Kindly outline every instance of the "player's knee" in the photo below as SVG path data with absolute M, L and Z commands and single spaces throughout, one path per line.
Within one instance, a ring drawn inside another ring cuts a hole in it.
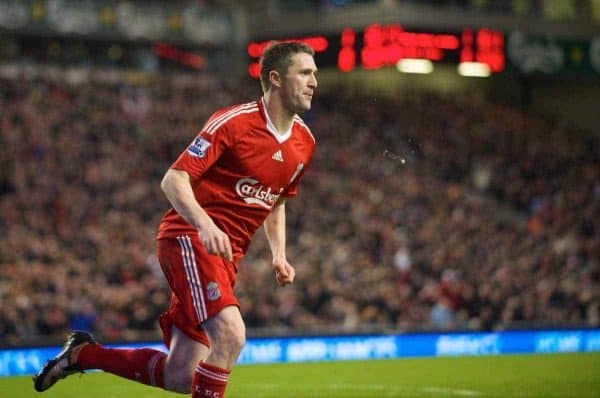
M 232 353 L 237 356 L 240 353 L 244 346 L 246 342 L 245 329 L 242 324 L 242 328 L 237 328 L 236 330 L 232 332 L 231 338 L 231 342 L 233 349 L 231 350 L 235 352 Z
M 231 354 L 237 355 L 242 349 L 246 341 L 245 334 L 245 328 L 243 324 L 231 324 L 226 327 L 221 335 L 222 341 L 221 347 L 229 350 Z
M 234 307 L 227 307 L 216 316 L 206 321 L 203 327 L 209 336 L 211 343 L 211 359 L 222 365 L 226 363 L 228 367 L 232 366 L 242 349 L 245 343 L 245 326 L 238 309 Z
M 213 345 L 212 348 L 214 354 L 219 356 L 232 358 L 235 359 L 241 351 L 246 341 L 245 334 L 245 328 L 243 324 L 233 323 L 223 324 L 222 327 L 220 327 Z

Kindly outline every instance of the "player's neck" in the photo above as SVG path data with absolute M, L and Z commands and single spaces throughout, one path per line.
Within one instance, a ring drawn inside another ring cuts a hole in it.
M 269 92 L 264 94 L 264 100 L 266 111 L 273 125 L 279 134 L 284 134 L 288 132 L 293 122 L 295 114 L 288 111 L 284 106 L 280 97 Z

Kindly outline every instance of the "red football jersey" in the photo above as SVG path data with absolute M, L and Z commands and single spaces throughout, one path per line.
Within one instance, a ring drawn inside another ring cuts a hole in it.
M 261 226 L 280 196 L 292 197 L 297 194 L 298 182 L 312 160 L 315 141 L 309 129 L 300 117 L 296 116 L 289 131 L 282 135 L 277 132 L 266 111 L 263 99 L 245 104 L 229 107 L 215 112 L 189 146 L 173 164 L 170 168 L 186 171 L 190 176 L 195 198 L 213 220 L 230 238 L 235 263 L 245 254 L 253 234 Z M 163 217 L 159 226 L 158 239 L 197 232 L 172 207 Z

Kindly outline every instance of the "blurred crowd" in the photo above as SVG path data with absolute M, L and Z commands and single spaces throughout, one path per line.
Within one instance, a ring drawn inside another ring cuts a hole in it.
M 465 95 L 449 98 L 439 94 L 399 93 L 394 99 L 360 95 L 340 88 L 320 92 L 306 118 L 318 141 L 313 165 L 304 178 L 299 196 L 288 204 L 288 258 L 298 271 L 295 286 L 277 289 L 263 232 L 258 233 L 240 269 L 236 290 L 250 334 L 283 333 L 442 330 L 489 330 L 526 327 L 600 326 L 600 225 L 600 159 L 598 135 L 512 107 Z M 170 294 L 155 255 L 155 235 L 159 219 L 169 206 L 158 185 L 163 174 L 215 108 L 259 98 L 258 82 L 225 81 L 208 75 L 194 80 L 178 76 L 133 84 L 89 82 L 73 85 L 48 79 L 0 80 L 0 266 L 0 347 L 59 342 L 70 328 L 92 330 L 101 341 L 158 339 L 160 335 L 156 318 L 168 305 Z

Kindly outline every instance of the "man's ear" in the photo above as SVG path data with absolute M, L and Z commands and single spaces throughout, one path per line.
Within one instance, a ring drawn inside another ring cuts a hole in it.
M 282 80 L 280 75 L 278 71 L 274 70 L 271 70 L 269 73 L 269 80 L 272 86 L 274 86 L 280 88 L 282 83 L 281 80 Z

